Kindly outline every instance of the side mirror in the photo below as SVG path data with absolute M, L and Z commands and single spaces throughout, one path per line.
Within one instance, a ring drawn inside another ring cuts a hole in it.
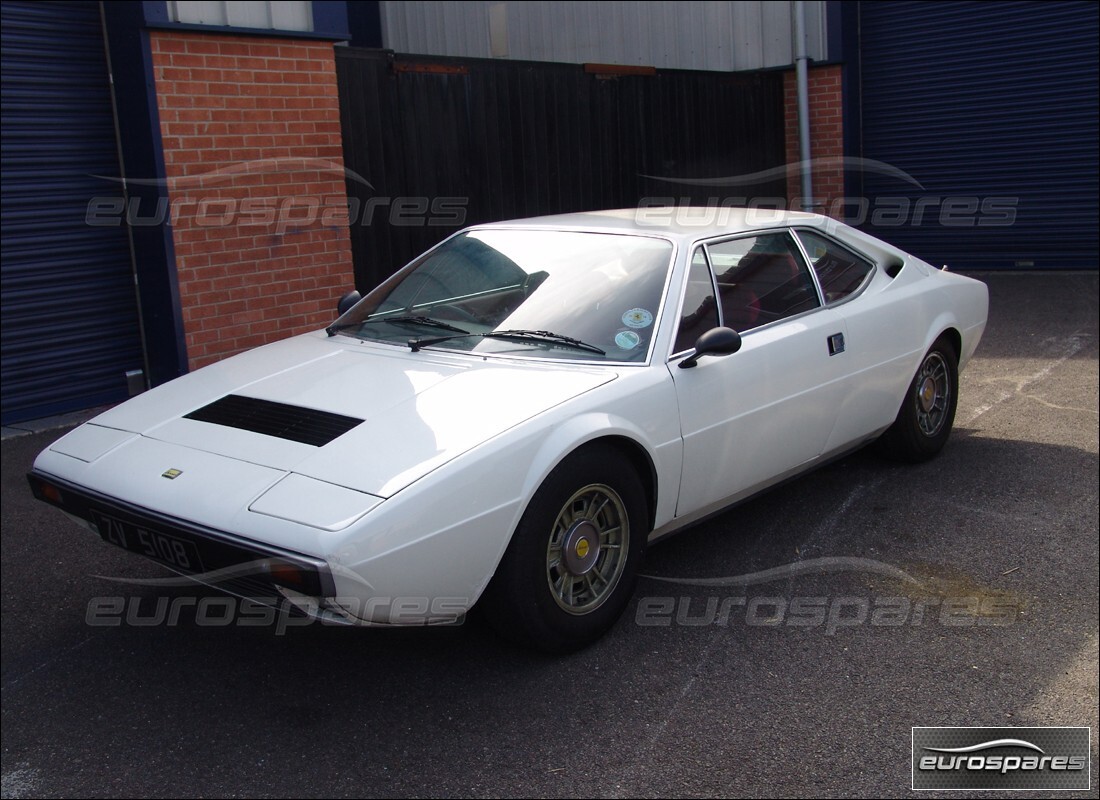
M 338 315 L 342 315 L 354 306 L 361 298 L 361 294 L 356 290 L 347 293 L 338 301 Z
M 681 368 L 694 368 L 698 363 L 699 358 L 705 355 L 728 355 L 736 352 L 740 349 L 742 341 L 737 331 L 727 327 L 715 327 L 702 334 L 697 340 L 695 344 L 694 352 L 677 364 Z

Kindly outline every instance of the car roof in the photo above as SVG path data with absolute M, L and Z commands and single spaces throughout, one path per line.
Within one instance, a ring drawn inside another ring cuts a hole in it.
M 826 221 L 835 226 L 837 221 L 817 214 L 761 208 L 655 207 L 648 208 L 642 207 L 544 216 L 490 223 L 473 227 L 480 228 L 541 228 L 663 236 L 686 241 L 718 235 L 794 225 L 820 226 Z

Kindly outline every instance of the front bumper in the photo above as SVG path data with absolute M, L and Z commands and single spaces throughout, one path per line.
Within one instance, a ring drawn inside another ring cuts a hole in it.
M 193 523 L 108 497 L 35 470 L 27 475 L 34 497 L 86 522 L 107 542 L 155 561 L 198 582 L 236 594 L 262 599 L 282 596 L 284 588 L 297 595 L 321 599 L 336 596 L 336 590 L 331 571 L 324 560 L 257 542 L 226 532 Z

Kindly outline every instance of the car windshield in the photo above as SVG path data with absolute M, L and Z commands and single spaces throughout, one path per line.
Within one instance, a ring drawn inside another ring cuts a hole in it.
M 642 362 L 647 359 L 671 263 L 672 245 L 666 240 L 642 236 L 546 230 L 485 229 L 466 232 L 451 238 L 380 285 L 329 328 L 329 332 L 371 340 L 463 351 L 591 361 Z

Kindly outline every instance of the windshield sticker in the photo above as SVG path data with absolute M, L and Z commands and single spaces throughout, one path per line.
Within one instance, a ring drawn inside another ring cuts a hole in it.
M 619 332 L 616 336 L 614 340 L 617 346 L 623 350 L 631 350 L 637 347 L 641 343 L 641 338 L 636 332 L 629 330 Z
M 622 321 L 628 327 L 637 329 L 649 327 L 653 321 L 653 316 L 651 312 L 642 308 L 634 308 L 623 314 Z

